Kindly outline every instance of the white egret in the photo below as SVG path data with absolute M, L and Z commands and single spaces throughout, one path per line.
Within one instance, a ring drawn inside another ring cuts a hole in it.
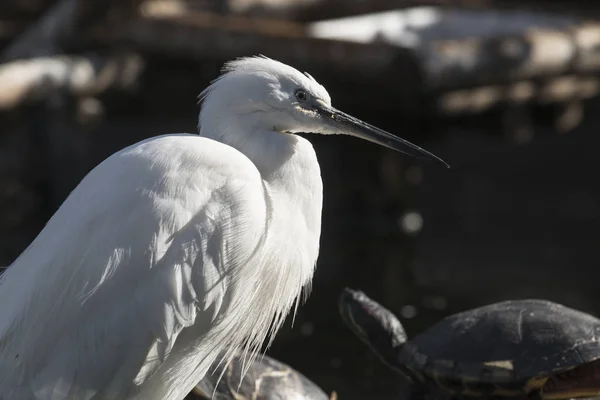
M 200 134 L 169 134 L 147 139 L 113 154 L 97 166 L 81 181 L 31 244 L 3 274 L 0 286 L 0 398 L 13 400 L 183 399 L 225 349 L 225 361 L 242 348 L 254 356 L 266 339 L 273 336 L 312 278 L 318 252 L 321 226 L 322 184 L 316 154 L 308 141 L 292 133 L 350 134 L 419 157 L 443 161 L 418 147 L 332 108 L 328 92 L 309 75 L 266 57 L 250 57 L 227 63 L 221 76 L 201 94 Z

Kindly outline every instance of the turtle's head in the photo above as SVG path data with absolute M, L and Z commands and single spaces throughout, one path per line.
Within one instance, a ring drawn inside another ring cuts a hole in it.
M 399 368 L 398 354 L 401 348 L 407 341 L 407 336 L 402 325 L 396 316 L 390 311 L 370 298 L 362 292 L 345 288 L 342 292 L 339 299 L 339 310 L 343 320 L 353 333 L 369 346 L 373 352 L 379 356 L 387 365 L 395 369 Z

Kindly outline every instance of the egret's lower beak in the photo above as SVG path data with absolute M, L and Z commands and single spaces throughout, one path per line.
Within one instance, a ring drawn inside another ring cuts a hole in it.
M 448 164 L 438 157 L 414 144 L 360 120 L 330 106 L 320 103 L 315 108 L 316 112 L 325 118 L 325 122 L 331 122 L 333 130 L 339 130 L 339 133 L 351 135 L 391 149 L 420 159 L 430 160 L 440 163 L 449 168 Z

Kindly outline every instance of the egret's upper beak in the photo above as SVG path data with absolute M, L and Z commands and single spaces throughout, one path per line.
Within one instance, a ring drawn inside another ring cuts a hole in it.
M 331 122 L 333 128 L 343 133 L 360 138 L 391 149 L 418 158 L 438 162 L 449 168 L 449 165 L 443 160 L 429 152 L 401 138 L 395 136 L 383 130 L 371 125 L 323 103 L 320 100 L 314 107 L 315 111 L 319 114 L 323 116 L 326 122 Z

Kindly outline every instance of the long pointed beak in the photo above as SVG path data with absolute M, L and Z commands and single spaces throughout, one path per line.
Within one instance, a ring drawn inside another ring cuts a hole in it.
M 451 168 L 447 163 L 440 158 L 416 145 L 408 141 L 391 134 L 332 107 L 328 106 L 323 103 L 319 103 L 315 108 L 318 114 L 331 121 L 334 129 L 346 134 L 363 139 L 419 159 L 433 161 L 441 164 L 448 168 Z

